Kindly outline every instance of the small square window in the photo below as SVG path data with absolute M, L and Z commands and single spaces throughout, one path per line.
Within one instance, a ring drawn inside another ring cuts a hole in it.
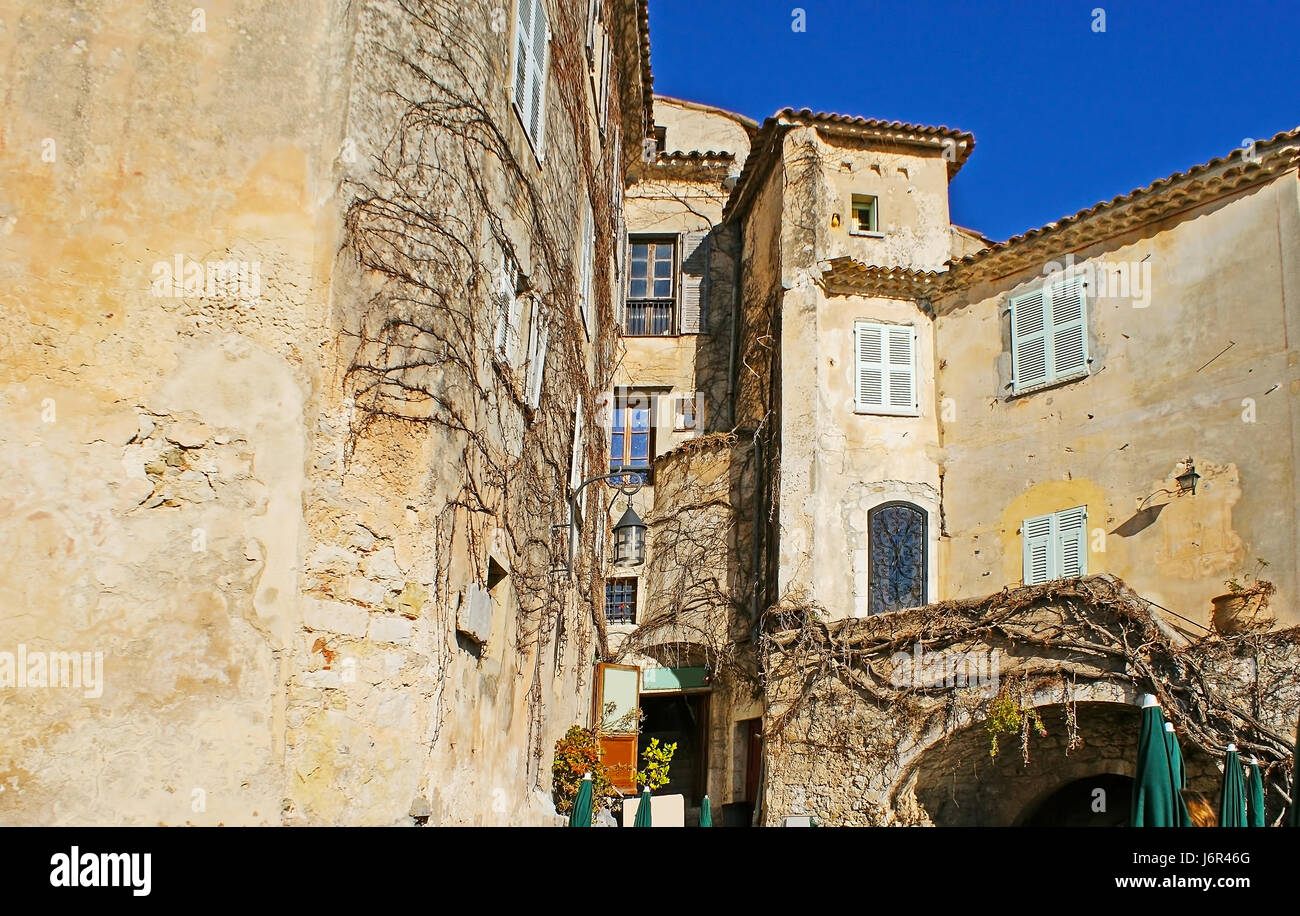
M 878 200 L 876 196 L 854 194 L 852 198 L 852 231 L 858 233 L 878 233 Z
M 633 577 L 610 579 L 606 580 L 605 599 L 606 622 L 616 624 L 636 624 L 637 579 Z

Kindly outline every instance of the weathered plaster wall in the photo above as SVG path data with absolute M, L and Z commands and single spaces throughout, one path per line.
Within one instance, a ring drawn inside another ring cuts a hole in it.
M 560 316 L 552 328 L 552 365 L 539 416 L 525 417 L 511 373 L 489 374 L 489 288 L 501 251 L 477 220 L 455 232 L 481 268 L 420 291 L 426 306 L 450 295 L 470 324 L 461 344 L 491 381 L 486 404 L 450 382 L 446 400 L 505 463 L 525 448 L 554 465 L 546 511 L 531 510 L 520 483 L 489 482 L 480 511 L 456 509 L 473 456 L 462 433 L 373 417 L 348 383 L 364 318 L 393 305 L 381 276 L 359 268 L 344 220 L 362 185 L 382 187 L 381 167 L 408 153 L 432 168 L 464 145 L 426 126 L 425 145 L 394 152 L 390 140 L 413 125 L 388 91 L 416 88 L 400 53 L 440 48 L 392 2 L 271 5 L 221 0 L 192 13 L 121 3 L 0 8 L 0 68 L 6 125 L 0 145 L 0 309 L 0 466 L 9 485 L 0 510 L 0 539 L 14 559 L 0 579 L 0 649 L 103 652 L 102 696 L 68 688 L 0 691 L 0 822 L 20 824 L 408 823 L 415 812 L 435 823 L 547 823 L 544 756 L 567 725 L 587 719 L 594 634 L 589 566 L 545 603 L 514 588 L 519 575 L 546 567 L 550 523 L 563 520 L 577 363 L 608 369 L 612 348 L 610 296 L 600 297 L 590 346 Z M 481 185 L 536 292 L 555 304 L 573 304 L 579 191 L 609 194 L 617 152 L 595 138 L 590 98 L 571 108 L 563 68 L 580 56 L 586 2 L 550 3 L 554 32 L 546 165 L 535 160 L 510 106 L 510 29 L 494 29 L 491 4 L 428 3 L 429 21 L 457 40 L 458 62 L 481 76 L 482 101 L 552 225 L 566 227 L 561 246 L 549 241 L 487 156 Z M 513 573 L 493 591 L 492 638 L 479 650 L 456 635 L 456 612 L 467 585 L 485 585 L 489 554 Z M 596 287 L 612 285 L 612 218 L 600 223 Z M 177 258 L 205 264 L 190 289 L 157 283 Z M 205 262 L 245 262 L 245 289 L 226 289 Z M 586 138 L 599 169 L 582 156 L 574 135 Z
M 736 156 L 737 172 L 749 152 L 749 133 L 741 117 L 710 106 L 656 95 L 655 102 L 655 125 L 665 127 L 665 152 L 730 152 Z
M 1090 537 L 1089 572 L 1117 573 L 1149 599 L 1205 624 L 1211 598 L 1225 591 L 1224 580 L 1254 567 L 1256 556 L 1270 562 L 1264 575 L 1279 586 L 1272 606 L 1282 622 L 1295 623 L 1297 540 L 1295 532 L 1297 409 L 1300 405 L 1300 358 L 1288 336 L 1297 319 L 1299 230 L 1294 173 L 1261 188 L 1231 196 L 1075 254 L 1077 269 L 1099 268 L 1088 304 L 1090 367 L 1087 378 L 1011 398 L 1007 297 L 1042 282 L 1042 264 L 940 304 L 936 325 L 948 543 L 941 580 L 945 596 L 980 594 L 1021 580 L 1021 523 L 1026 517 L 1087 504 Z M 1172 498 L 1166 492 L 1190 455 L 1202 477 L 1195 496 Z M 1127 289 L 1120 288 L 1120 268 L 1133 277 Z

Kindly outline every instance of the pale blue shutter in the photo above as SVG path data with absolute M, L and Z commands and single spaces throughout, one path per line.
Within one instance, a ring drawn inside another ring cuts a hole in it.
M 883 326 L 858 321 L 855 325 L 855 371 L 856 409 L 860 411 L 880 410 L 885 404 L 885 392 L 886 376 L 884 352 Z
M 1022 529 L 1023 557 L 1023 581 L 1025 585 L 1034 585 L 1043 583 L 1053 578 L 1056 556 L 1056 541 L 1053 535 L 1053 516 L 1047 515 L 1028 519 L 1023 522 Z
M 905 326 L 887 326 L 885 330 L 887 347 L 887 361 L 889 385 L 888 406 L 892 412 L 903 413 L 913 413 L 917 407 L 915 389 L 914 354 L 914 330 L 911 325 Z
M 530 106 L 526 114 L 528 121 L 530 135 L 540 155 L 544 134 L 546 77 L 549 24 L 542 0 L 535 0 L 532 39 L 532 49 L 529 62 L 531 67 L 530 80 L 532 87 Z M 518 0 L 522 4 L 528 0 Z
M 680 290 L 680 334 L 697 334 L 707 329 L 703 317 L 708 267 L 708 230 L 695 230 L 682 233 L 681 245 L 682 252 Z
M 1078 507 L 1057 513 L 1055 517 L 1057 532 L 1056 538 L 1059 567 L 1053 578 L 1072 578 L 1087 575 L 1087 552 L 1086 507 Z
M 1052 357 L 1050 375 L 1051 379 L 1061 379 L 1087 370 L 1087 347 L 1083 277 L 1077 277 L 1052 287 L 1049 292 L 1050 297 Z
M 1044 289 L 1040 288 L 1034 291 L 1011 299 L 1011 308 L 1013 391 L 1020 391 L 1049 380 L 1048 351 L 1048 332 Z

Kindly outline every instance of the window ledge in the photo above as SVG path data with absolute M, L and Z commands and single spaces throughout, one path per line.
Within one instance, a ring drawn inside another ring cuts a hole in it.
M 921 413 L 919 409 L 915 408 L 910 410 L 884 410 L 876 408 L 866 409 L 855 407 L 854 411 L 854 415 L 865 416 L 904 417 L 920 417 Z
M 886 237 L 884 233 L 873 231 L 865 231 L 849 229 L 848 234 L 852 236 L 877 239 L 883 239 Z
M 1090 368 L 1062 377 L 1021 389 L 1010 391 L 1004 396 L 1004 400 L 1009 401 L 1033 395 L 1040 392 L 1067 385 L 1088 378 L 1092 373 Z

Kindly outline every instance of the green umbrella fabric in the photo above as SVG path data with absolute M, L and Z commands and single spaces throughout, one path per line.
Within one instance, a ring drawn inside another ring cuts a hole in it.
M 1225 755 L 1222 787 L 1220 803 L 1219 827 L 1246 827 L 1246 794 L 1242 763 L 1234 744 L 1229 744 Z
M 1191 818 L 1188 812 L 1183 794 L 1187 784 L 1185 767 L 1180 747 L 1177 740 L 1173 724 L 1167 720 L 1164 724 L 1166 744 L 1170 762 L 1171 784 L 1174 792 L 1175 806 L 1175 826 L 1185 827 L 1192 826 Z
M 705 795 L 702 801 L 700 818 L 699 823 L 699 827 L 714 827 L 711 812 L 711 805 L 709 797 Z
M 652 827 L 651 800 L 650 790 L 646 787 L 643 791 L 634 820 L 633 827 Z
M 1179 817 L 1179 801 L 1173 782 L 1163 716 L 1157 701 L 1153 696 L 1145 695 L 1142 702 L 1142 717 L 1137 752 L 1136 773 L 1131 808 L 1130 824 L 1135 827 L 1164 827 L 1177 826 Z
M 1293 777 L 1291 797 L 1292 801 L 1288 812 L 1287 825 L 1293 827 L 1300 827 L 1300 721 L 1297 725 L 1296 743 L 1294 747 L 1293 772 Z
M 568 827 L 588 827 L 592 826 L 593 804 L 593 791 L 591 774 L 587 773 L 584 777 L 574 802 L 568 823 Z
M 1248 777 L 1247 782 L 1247 825 L 1251 827 L 1266 827 L 1265 804 L 1265 796 L 1262 776 L 1257 759 L 1252 757 L 1251 761 L 1247 768 Z

